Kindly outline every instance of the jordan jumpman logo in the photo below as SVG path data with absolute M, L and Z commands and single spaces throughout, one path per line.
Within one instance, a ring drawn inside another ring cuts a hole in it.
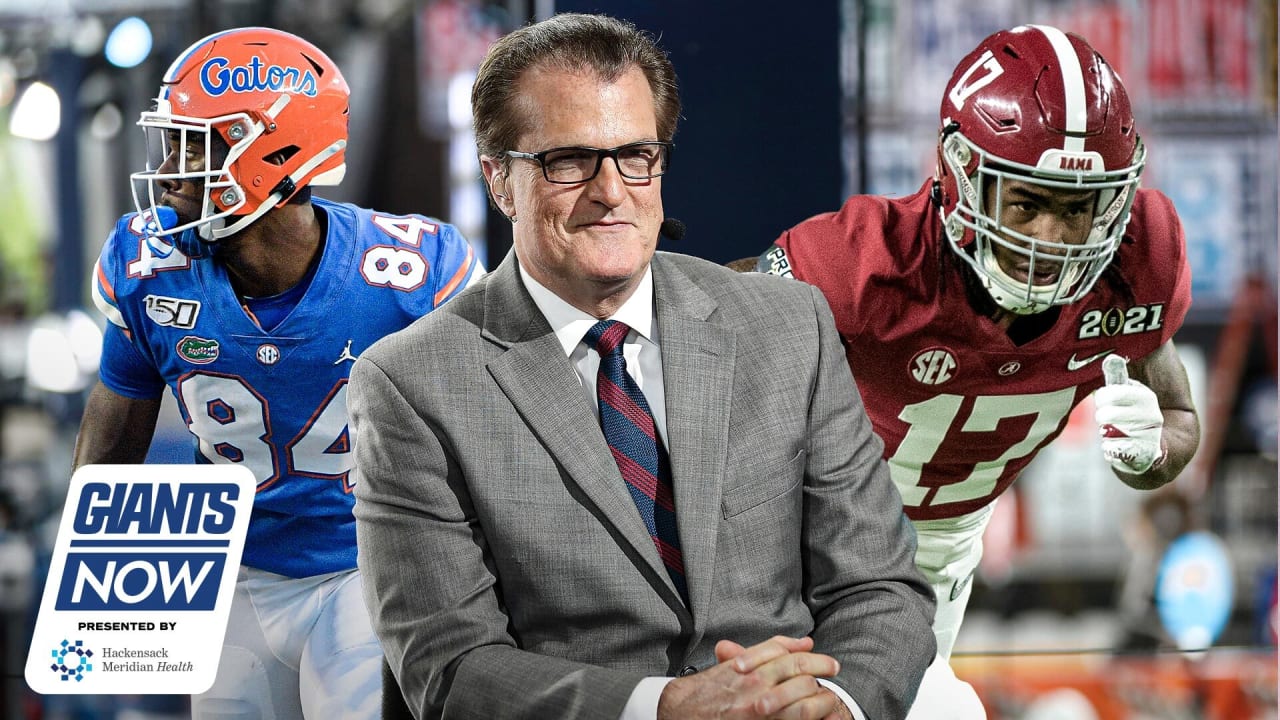
M 337 365 L 345 361 L 350 361 L 354 362 L 356 360 L 356 356 L 351 353 L 352 339 L 349 339 L 346 344 L 341 354 L 333 364 Z

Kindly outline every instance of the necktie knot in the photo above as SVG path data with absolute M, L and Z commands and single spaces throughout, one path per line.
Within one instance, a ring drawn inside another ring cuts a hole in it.
M 620 347 L 630 329 L 625 323 L 613 320 L 602 320 L 593 325 L 584 336 L 584 341 L 602 357 L 608 356 Z

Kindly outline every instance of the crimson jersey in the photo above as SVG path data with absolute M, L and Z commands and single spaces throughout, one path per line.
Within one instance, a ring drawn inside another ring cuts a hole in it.
M 1115 259 L 1132 289 L 1133 300 L 1126 299 L 1102 279 L 1082 301 L 1062 307 L 1058 321 L 1040 337 L 1017 346 L 1000 326 L 972 309 L 954 269 L 944 278 L 938 253 L 950 253 L 935 206 L 929 201 L 929 181 L 915 194 L 901 199 L 862 195 L 850 197 L 839 211 L 815 216 L 784 232 L 760 261 L 760 270 L 795 277 L 821 288 L 832 308 L 866 409 L 885 446 L 885 454 L 911 520 L 949 519 L 980 509 L 1001 494 L 1043 447 L 1062 431 L 1072 408 L 1104 383 L 1100 359 L 1111 352 L 1132 360 L 1144 357 L 1169 340 L 1182 323 L 1190 303 L 1190 274 L 1182 229 L 1170 200 L 1156 190 L 1138 190 L 1125 236 Z

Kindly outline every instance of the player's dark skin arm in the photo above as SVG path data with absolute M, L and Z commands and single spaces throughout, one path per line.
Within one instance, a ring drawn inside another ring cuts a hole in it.
M 1166 462 L 1141 475 L 1137 475 L 1116 471 L 1117 477 L 1130 486 L 1142 490 L 1155 489 L 1175 479 L 1193 457 L 1200 441 L 1200 427 L 1185 369 L 1172 342 L 1168 341 L 1150 355 L 1129 363 L 1128 371 L 1131 378 L 1149 387 L 1157 396 L 1164 420 L 1162 440 L 1167 451 Z
M 87 464 L 138 464 L 145 460 L 156 424 L 161 404 L 161 398 L 139 400 L 120 395 L 110 390 L 99 381 L 91 391 L 81 423 L 75 447 L 73 463 L 75 469 Z
M 725 263 L 727 267 L 737 272 L 750 272 L 756 269 L 758 261 L 758 257 L 747 257 Z

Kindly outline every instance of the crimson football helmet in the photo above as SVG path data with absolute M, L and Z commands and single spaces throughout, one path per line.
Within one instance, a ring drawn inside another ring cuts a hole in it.
M 1031 25 L 993 33 L 959 63 L 947 85 L 941 106 L 941 126 L 934 191 L 949 244 L 975 271 L 997 305 L 1015 314 L 1031 314 L 1078 300 L 1092 288 L 1118 249 L 1145 162 L 1145 150 L 1138 136 L 1127 93 L 1114 69 L 1082 38 L 1051 27 Z M 1096 190 L 1091 228 L 1083 244 L 1072 244 L 1038 239 L 1001 225 L 1000 188 L 1004 180 L 1017 180 L 1056 190 Z M 997 246 L 1012 252 L 1029 262 L 1026 281 L 1013 278 L 1001 268 L 994 251 Z M 1036 284 L 1035 278 L 1053 277 L 1046 284 Z
M 348 125 L 349 88 L 337 66 L 318 48 L 294 35 L 274 29 L 255 27 L 235 29 L 213 34 L 193 44 L 176 59 L 165 74 L 154 108 L 142 113 L 138 123 L 148 135 L 149 160 L 147 170 L 132 174 L 135 202 L 139 211 L 158 218 L 157 206 L 162 205 L 166 181 L 192 181 L 203 187 L 198 218 L 182 217 L 176 227 L 164 229 L 175 236 L 194 226 L 204 241 L 215 241 L 239 231 L 269 210 L 284 204 L 306 185 L 337 185 L 344 175 Z M 185 150 L 190 142 L 204 145 L 203 161 L 194 163 Z

